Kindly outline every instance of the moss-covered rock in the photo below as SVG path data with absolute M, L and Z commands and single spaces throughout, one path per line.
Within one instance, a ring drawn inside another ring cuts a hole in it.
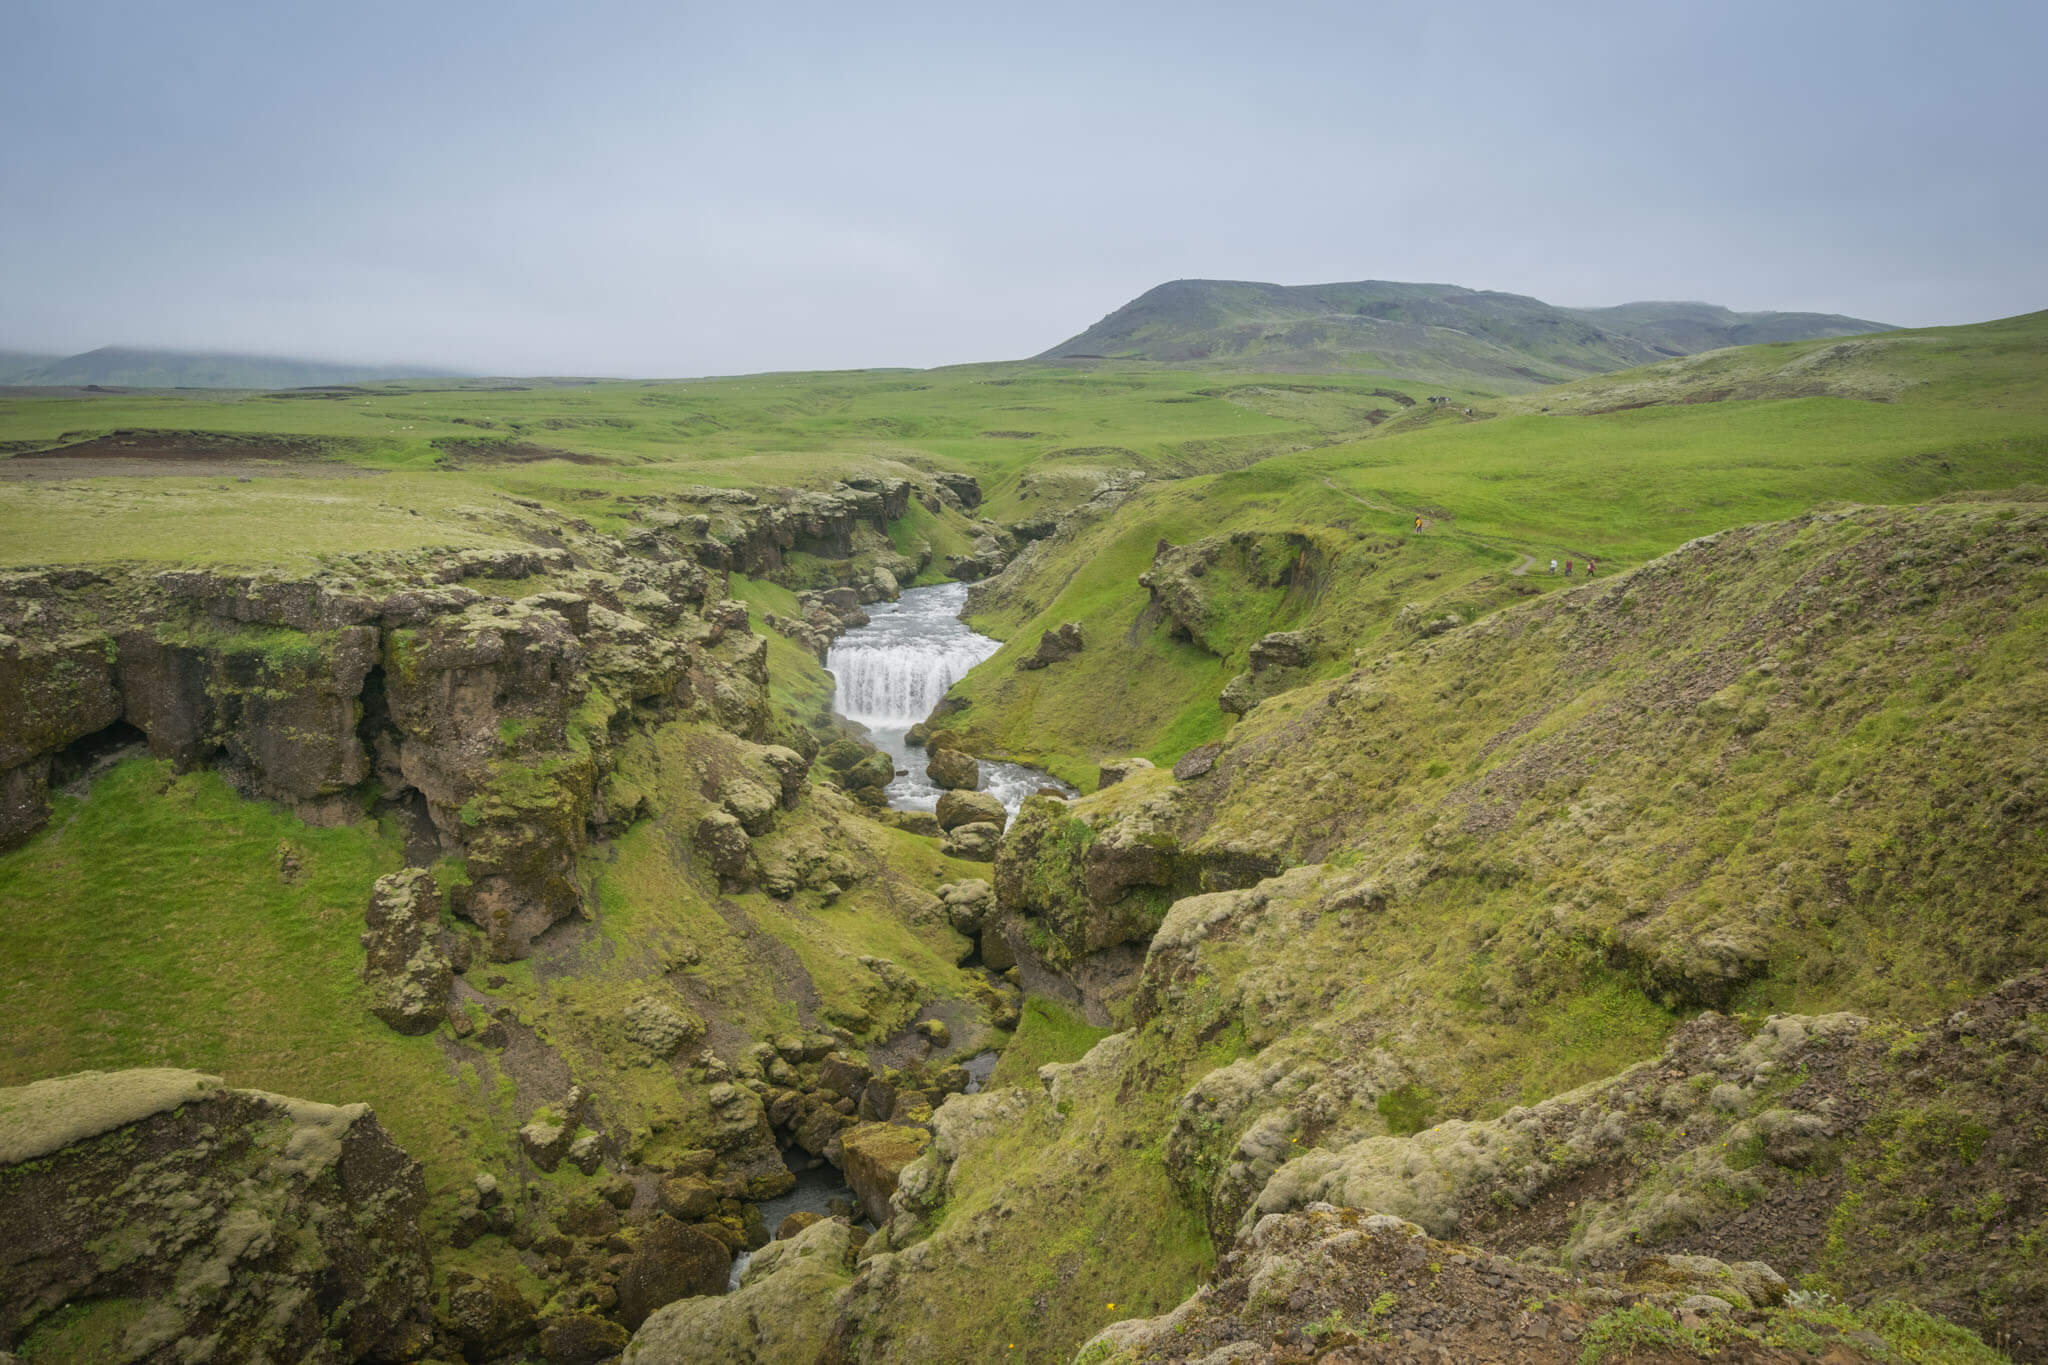
M 447 1017 L 449 992 L 453 981 L 452 966 L 440 943 L 440 896 L 430 871 L 414 868 L 384 875 L 373 887 L 366 916 L 364 979 L 372 994 L 372 1012 L 394 1030 L 413 1036 L 431 1031 Z
M 869 1216 L 881 1225 L 891 1218 L 890 1202 L 902 1173 L 931 1144 L 931 1135 L 925 1128 L 882 1122 L 869 1122 L 840 1134 L 840 1168 Z
M 432 1342 L 427 1249 L 418 1224 L 427 1196 L 420 1168 L 390 1138 L 364 1105 L 332 1106 L 225 1087 L 197 1073 L 159 1070 L 84 1074 L 0 1091 L 0 1220 L 11 1232 L 0 1252 L 0 1348 L 37 1353 L 37 1342 L 71 1339 L 79 1306 L 120 1299 L 137 1310 L 99 1335 L 98 1358 L 119 1361 L 174 1359 L 174 1343 L 209 1340 L 220 1359 L 415 1360 Z
M 840 1295 L 852 1278 L 852 1263 L 859 1241 L 845 1219 L 822 1220 L 755 1253 L 737 1292 L 716 1297 L 685 1298 L 657 1310 L 636 1330 L 623 1358 L 630 1365 L 659 1365 L 694 1360 L 731 1362 L 735 1365 L 780 1365 L 784 1362 L 813 1359 L 830 1334 Z

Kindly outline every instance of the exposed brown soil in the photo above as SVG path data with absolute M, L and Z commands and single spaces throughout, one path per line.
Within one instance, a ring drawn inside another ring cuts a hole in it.
M 442 438 L 433 442 L 434 447 L 443 453 L 448 463 L 460 466 L 483 464 L 518 464 L 557 460 L 583 465 L 597 465 L 609 462 L 587 453 L 522 441 L 503 441 L 473 438 Z
M 375 477 L 385 472 L 331 460 L 305 459 L 286 464 L 270 462 L 196 459 L 94 459 L 87 461 L 19 458 L 0 460 L 0 482 L 103 478 L 340 478 Z
M 117 461 L 191 461 L 228 462 L 327 459 L 336 452 L 337 443 L 321 438 L 263 434 L 257 435 L 211 432 L 122 429 L 100 437 L 39 450 L 16 452 L 14 460 Z

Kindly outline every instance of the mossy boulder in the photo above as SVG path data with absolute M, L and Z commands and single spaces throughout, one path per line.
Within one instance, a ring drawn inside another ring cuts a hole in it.
M 949 748 L 930 751 L 926 766 L 927 777 L 937 786 L 950 790 L 976 790 L 981 786 L 982 778 L 979 763 L 974 757 L 958 750 Z
M 543 1322 L 539 1335 L 539 1351 L 549 1365 L 593 1365 L 617 1356 L 627 1345 L 631 1335 L 623 1326 L 588 1311 L 560 1314 Z
M 465 1359 L 474 1362 L 494 1360 L 510 1351 L 533 1333 L 535 1318 L 534 1307 L 510 1279 L 500 1275 L 473 1276 L 458 1269 L 449 1273 L 447 1303 L 441 1319 L 447 1331 L 459 1342 Z
M 423 869 L 411 868 L 380 877 L 373 887 L 366 915 L 366 930 L 361 940 L 366 953 L 363 975 L 372 996 L 372 1013 L 400 1034 L 417 1035 L 432 1031 L 446 1016 L 454 972 L 440 942 L 440 899 L 432 874 Z
M 415 1360 L 433 1339 L 429 1265 L 418 1221 L 427 1199 L 423 1173 L 361 1104 L 334 1106 L 224 1087 L 216 1079 L 183 1070 L 78 1074 L 0 1091 L 0 1224 L 9 1230 L 0 1252 L 0 1351 L 17 1346 L 68 1306 L 120 1299 L 143 1305 L 112 1338 L 111 1360 L 171 1359 L 176 1341 L 212 1339 L 217 1359 Z
M 987 793 L 969 790 L 947 790 L 939 797 L 935 814 L 942 831 L 951 831 L 970 823 L 990 823 L 996 825 L 999 832 L 1008 822 L 1008 812 L 999 799 Z
M 892 1216 L 890 1203 L 903 1170 L 922 1155 L 931 1142 L 931 1134 L 923 1128 L 872 1121 L 848 1130 L 839 1137 L 841 1169 L 869 1217 L 879 1225 L 886 1225 Z
M 628 1328 L 637 1329 L 656 1309 L 687 1296 L 721 1294 L 726 1287 L 731 1260 L 727 1246 L 703 1232 L 663 1213 L 643 1225 L 636 1245 L 619 1275 L 617 1316 Z
M 686 1361 L 716 1361 L 733 1365 L 776 1365 L 819 1358 L 833 1330 L 840 1298 L 853 1278 L 854 1260 L 861 1241 L 843 1217 L 819 1221 L 756 1252 L 738 1290 L 727 1295 L 681 1299 L 653 1312 L 636 1331 L 624 1354 L 625 1365 L 665 1365 Z
M 974 822 L 960 825 L 946 832 L 941 843 L 941 852 L 947 856 L 970 861 L 993 862 L 1001 843 L 1002 825 L 992 822 Z

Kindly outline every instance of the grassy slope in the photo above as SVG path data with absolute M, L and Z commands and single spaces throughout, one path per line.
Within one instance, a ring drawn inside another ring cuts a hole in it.
M 1467 618 L 1529 590 L 1554 591 L 1547 560 L 1596 556 L 1610 573 L 1724 526 L 1780 518 L 1835 501 L 1912 502 L 1963 489 L 1999 488 L 2048 479 L 2048 313 L 1972 328 L 1888 334 L 1834 367 L 1838 385 L 1887 386 L 1898 401 L 1874 402 L 1823 396 L 1643 408 L 1591 416 L 1528 414 L 1484 421 L 1444 420 L 1402 436 L 1277 456 L 1248 468 L 1149 488 L 1116 515 L 1051 550 L 979 612 L 977 626 L 1012 643 L 955 691 L 975 706 L 960 725 L 980 748 L 1038 759 L 1073 782 L 1087 779 L 1098 760 L 1130 752 L 1166 760 L 1225 729 L 1213 696 L 1244 664 L 1243 649 L 1266 630 L 1317 627 L 1325 638 L 1326 669 L 1342 666 L 1354 648 L 1395 641 L 1389 611 L 1407 600 Z M 1178 544 L 1236 529 L 1300 529 L 1328 542 L 1335 560 L 1313 600 L 1277 602 L 1269 619 L 1242 618 L 1221 657 L 1167 639 L 1165 625 L 1138 626 L 1148 593 L 1137 582 L 1161 538 Z M 1091 640 L 1112 644 L 1035 674 L 1013 671 L 1045 628 L 1078 619 Z M 1845 343 L 1803 343 L 1718 354 L 1777 369 L 1787 349 L 1809 356 Z M 1622 375 L 1548 393 L 1639 382 Z M 1537 570 L 1519 579 L 1510 572 L 1529 555 Z M 1430 521 L 1419 537 L 1410 528 L 1418 513 Z
M 999 1322 L 1011 1307 L 1008 1252 L 983 1246 L 970 1209 L 999 1209 L 1013 1228 L 1117 1227 L 1157 1217 L 1156 1192 L 1136 1183 L 1166 1149 L 1234 1224 L 1236 1143 L 1264 1121 L 1285 1154 L 1540 1100 L 1654 1054 L 1673 1025 L 1699 1007 L 1679 981 L 1728 946 L 1757 973 L 1728 998 L 1745 1016 L 1844 1009 L 1918 1020 L 2048 958 L 2040 738 L 2048 729 L 2041 659 L 2048 650 L 2048 507 L 1991 501 L 1758 528 L 1614 580 L 1524 605 L 1358 672 L 1268 701 L 1233 738 L 1215 775 L 1182 788 L 1183 831 L 1196 842 L 1264 846 L 1332 864 L 1231 899 L 1224 924 L 1157 969 L 1151 1007 L 1123 1050 L 1097 1049 L 1063 1099 L 1071 1114 L 1103 1114 L 1041 1154 L 961 1166 L 925 1272 L 905 1279 L 890 1321 L 914 1321 L 971 1298 Z M 1101 1319 L 1092 1282 L 1077 1274 L 1063 1297 L 1033 1301 L 1047 1333 L 1032 1359 L 1057 1359 Z M 1139 804 L 1176 786 L 1160 773 L 1091 798 L 1102 809 Z M 964 1335 L 953 1360 L 992 1345 L 973 1324 L 953 1322 Z M 1383 909 L 1336 895 L 1366 880 L 1384 893 Z M 1179 1263 L 1169 1254 L 1124 1264 L 1134 1279 Z M 1852 1241 L 1862 1211 L 1845 1205 L 1841 1224 Z M 1204 1080 L 1244 1057 L 1233 1083 Z M 1645 965 L 1658 959 L 1675 968 L 1669 986 Z
M 1332 379 L 1283 402 L 1197 375 L 1095 376 L 1021 366 L 985 366 L 936 371 L 799 374 L 681 382 L 610 382 L 509 392 L 396 385 L 341 399 L 261 394 L 214 400 L 154 394 L 0 397 L 0 449 L 55 446 L 127 429 L 301 438 L 375 479 L 325 477 L 322 465 L 297 462 L 297 478 L 232 482 L 233 465 L 208 478 L 0 480 L 0 563 L 120 558 L 291 561 L 340 549 L 472 542 L 505 495 L 541 500 L 616 530 L 632 509 L 623 499 L 695 486 L 820 486 L 842 477 L 944 467 L 975 473 L 990 496 L 985 511 L 1001 521 L 1045 515 L 1086 496 L 1103 472 L 1138 469 L 1163 477 L 1236 467 L 1273 453 L 1324 443 L 1365 429 L 1365 414 L 1391 405 L 1368 394 L 1386 381 Z M 488 458 L 489 445 L 444 447 L 435 442 L 506 442 L 566 456 L 513 463 Z

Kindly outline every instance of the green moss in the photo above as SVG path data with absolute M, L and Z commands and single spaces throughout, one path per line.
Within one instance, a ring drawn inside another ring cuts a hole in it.
M 1375 1102 L 1377 1110 L 1391 1132 L 1400 1135 L 1411 1135 L 1427 1127 L 1435 1108 L 1434 1099 L 1426 1089 L 1411 1082 L 1382 1093 Z
M 1038 1069 L 1046 1064 L 1076 1061 L 1111 1030 L 1093 1027 L 1057 1001 L 1041 996 L 1030 996 L 1025 999 L 1017 1031 L 1005 1047 L 987 1086 L 1035 1085 Z

